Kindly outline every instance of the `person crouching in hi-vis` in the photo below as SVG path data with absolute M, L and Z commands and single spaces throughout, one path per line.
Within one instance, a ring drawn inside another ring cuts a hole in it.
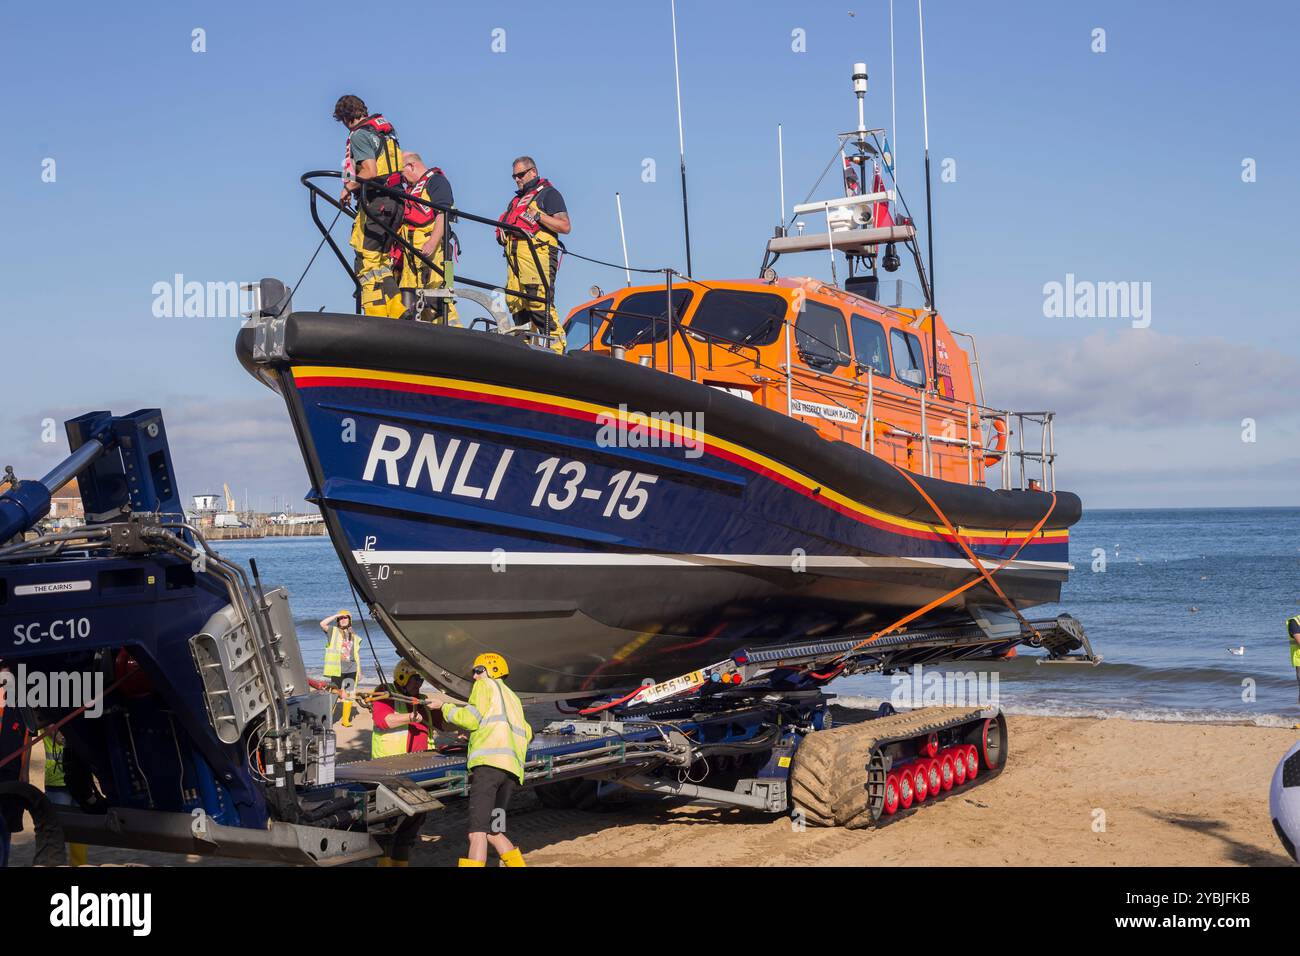
M 366 315 L 399 316 L 402 308 L 397 281 L 389 255 L 395 233 L 400 228 L 403 204 L 400 199 L 373 191 L 361 197 L 349 242 L 355 252 L 354 272 L 360 285 L 360 306 Z M 347 207 L 366 181 L 393 188 L 401 187 L 402 153 L 394 127 L 380 114 L 369 115 L 365 102 L 354 95 L 345 95 L 337 101 L 333 116 L 349 130 L 345 149 L 341 203 Z
M 338 692 L 341 702 L 343 727 L 350 727 L 355 688 L 361 678 L 360 659 L 360 643 L 352 628 L 350 612 L 342 610 L 321 621 L 319 626 L 329 635 L 325 652 L 323 673 Z
M 392 682 L 381 687 L 391 695 L 386 699 L 379 697 L 372 702 L 371 758 L 376 759 L 432 750 L 433 737 L 430 717 L 427 713 L 420 693 L 423 677 L 411 662 L 402 658 L 394 668 Z M 412 845 L 418 837 L 422 816 L 417 814 L 399 825 L 397 831 L 385 845 L 384 854 L 377 863 L 381 867 L 408 867 Z
M 445 720 L 470 732 L 467 763 L 470 773 L 468 857 L 458 860 L 461 867 L 481 867 L 486 865 L 488 843 L 494 848 L 506 867 L 525 867 L 521 852 L 506 836 L 506 817 L 509 802 L 515 788 L 523 783 L 527 748 L 534 733 L 525 718 L 519 697 L 503 682 L 509 671 L 505 659 L 497 653 L 484 653 L 475 658 L 472 671 L 473 687 L 467 705 L 452 701 L 440 693 L 429 694 L 432 705 L 440 705 Z
M 455 262 L 445 262 L 444 238 L 449 227 L 447 214 L 437 209 L 408 200 L 405 205 L 401 236 L 432 263 L 432 267 L 413 255 L 403 246 L 397 245 L 393 253 L 395 262 L 400 265 L 399 288 L 404 309 L 400 318 L 440 322 L 460 326 L 453 300 L 441 297 L 423 296 L 422 292 L 448 288 Z M 439 167 L 427 167 L 418 153 L 406 152 L 401 173 L 408 195 L 448 208 L 454 205 L 453 188 Z
M 560 261 L 559 236 L 571 233 L 571 224 L 563 197 L 549 181 L 539 177 L 535 161 L 527 155 L 514 160 L 512 176 L 517 190 L 500 222 L 515 229 L 497 229 L 497 240 L 504 247 L 507 264 L 507 307 L 516 321 L 531 322 L 536 331 L 549 335 L 551 350 L 563 353 L 565 349 L 565 334 L 555 308 L 555 282 Z M 522 292 L 534 297 L 528 300 L 508 293 Z
M 64 759 L 66 742 L 61 733 L 55 730 L 46 736 L 43 742 L 45 758 L 44 777 L 44 794 L 53 806 L 80 810 L 79 806 L 69 791 L 66 780 Z M 77 867 L 86 865 L 88 856 L 87 844 L 70 842 L 66 846 L 69 866 Z
M 1291 652 L 1291 664 L 1295 669 L 1298 687 L 1300 687 L 1300 613 L 1286 620 L 1287 634 Z

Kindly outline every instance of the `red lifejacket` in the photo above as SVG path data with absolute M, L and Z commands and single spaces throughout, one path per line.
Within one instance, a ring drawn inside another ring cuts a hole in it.
M 432 224 L 440 211 L 421 203 L 407 200 L 405 206 L 403 224 L 416 229 L 422 229 Z M 431 178 L 436 175 L 444 175 L 441 169 L 437 167 L 431 167 L 414 183 L 406 185 L 405 190 L 411 197 L 421 198 Z
M 535 235 L 541 227 L 540 221 L 526 218 L 528 208 L 542 190 L 552 185 L 548 180 L 539 177 L 524 193 L 516 195 L 511 201 L 500 221 L 505 225 L 514 226 L 522 230 L 529 236 Z M 498 227 L 497 232 L 498 239 L 503 241 L 512 237 L 514 232 L 506 233 Z
M 365 128 L 369 129 L 380 137 L 381 153 L 388 154 L 390 141 L 395 148 L 400 146 L 395 129 L 389 121 L 381 114 L 374 114 L 367 117 L 355 126 L 350 128 L 345 143 L 345 154 L 343 166 L 344 180 L 355 179 L 355 168 L 352 158 L 351 144 L 353 132 Z M 386 185 L 397 185 L 393 180 L 394 176 L 400 177 L 400 169 L 388 169 Z M 394 164 L 393 157 L 389 156 L 389 166 Z

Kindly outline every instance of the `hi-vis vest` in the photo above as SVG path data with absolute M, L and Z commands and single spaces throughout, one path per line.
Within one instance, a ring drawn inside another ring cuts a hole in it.
M 1300 625 L 1300 613 L 1290 618 L 1285 622 L 1284 627 L 1287 637 L 1288 642 L 1291 647 L 1291 665 L 1300 669 L 1300 644 L 1293 639 L 1290 633 L 1290 625 L 1293 621 Z
M 64 745 L 58 743 L 51 737 L 46 737 L 43 742 L 45 755 L 45 771 L 44 782 L 46 788 L 57 787 L 66 787 L 66 781 L 64 767 Z
M 371 759 L 404 754 L 408 752 L 408 724 L 393 729 L 383 730 L 376 726 L 372 729 L 371 742 Z M 407 703 L 399 701 L 393 701 L 394 713 L 403 714 L 409 713 L 410 708 Z
M 337 677 L 342 675 L 342 646 L 344 637 L 341 629 L 336 626 L 331 626 L 328 643 L 325 652 L 323 674 L 327 677 Z M 351 636 L 351 645 L 352 651 L 350 659 L 356 667 L 352 668 L 359 670 L 359 645 L 355 633 Z
M 482 765 L 499 768 L 514 775 L 522 785 L 528 744 L 532 737 L 532 730 L 525 718 L 520 700 L 500 679 L 482 678 L 475 681 L 468 703 L 464 705 L 449 703 L 443 705 L 442 712 L 445 719 L 470 732 L 467 769 Z

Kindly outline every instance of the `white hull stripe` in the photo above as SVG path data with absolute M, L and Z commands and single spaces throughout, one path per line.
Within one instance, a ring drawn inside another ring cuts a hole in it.
M 689 554 L 497 551 L 409 551 L 353 550 L 354 561 L 364 566 L 386 565 L 489 565 L 502 562 L 519 566 L 602 567 L 683 567 L 706 565 L 720 566 L 737 565 L 789 569 L 797 562 L 807 567 L 826 568 L 912 568 L 923 566 L 974 570 L 974 566 L 966 558 L 945 558 L 846 556 L 731 554 Z M 1007 566 L 1011 569 L 1069 571 L 1074 567 L 1068 562 L 1053 562 L 1017 560 Z M 983 558 L 986 569 L 991 570 L 1000 565 L 1000 559 Z

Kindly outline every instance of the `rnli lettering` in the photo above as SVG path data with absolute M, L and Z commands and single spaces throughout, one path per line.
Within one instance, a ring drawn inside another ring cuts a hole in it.
M 362 480 L 486 501 L 496 501 L 516 453 L 512 448 L 500 449 L 492 462 L 493 452 L 476 442 L 421 432 L 417 440 L 407 429 L 381 423 L 376 429 L 362 474 Z M 582 462 L 549 458 L 534 466 L 534 492 L 528 506 L 564 512 L 579 501 L 592 502 L 603 518 L 638 519 L 649 503 L 651 487 L 659 481 L 656 475 L 620 470 L 604 478 L 588 475 L 588 467 Z

